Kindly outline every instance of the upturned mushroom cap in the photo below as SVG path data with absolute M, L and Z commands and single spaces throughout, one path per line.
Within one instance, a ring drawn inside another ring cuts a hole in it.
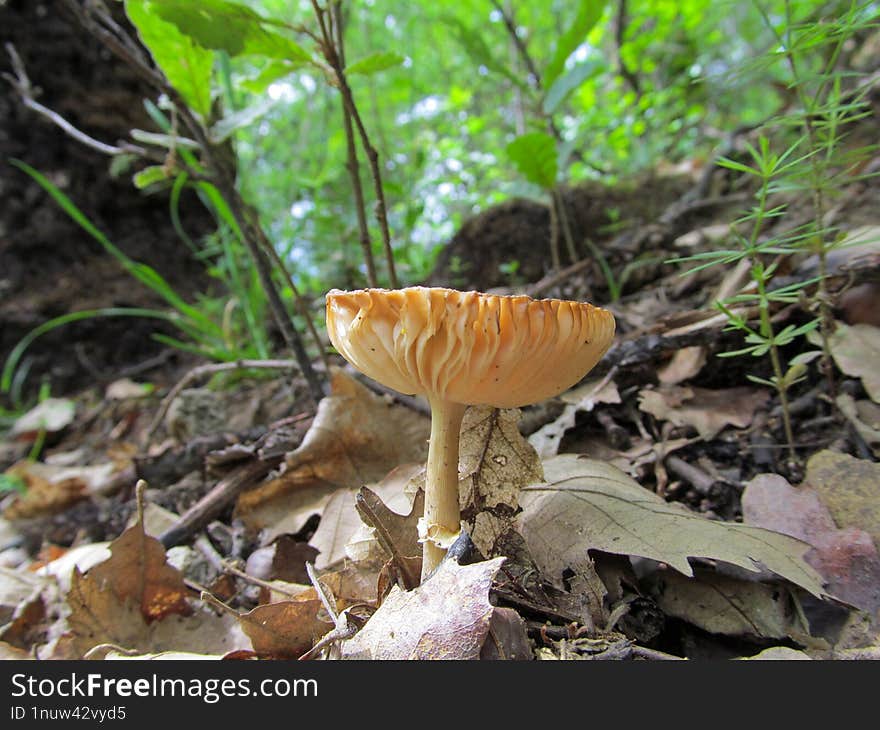
M 616 326 L 611 312 L 586 303 L 550 299 L 538 301 L 527 296 L 502 296 L 440 288 L 412 287 L 398 290 L 368 289 L 349 291 L 331 290 L 326 297 L 327 331 L 332 344 L 357 369 L 377 381 L 400 392 L 469 405 L 483 404 L 498 407 L 517 407 L 545 400 L 573 386 L 590 371 L 610 346 Z

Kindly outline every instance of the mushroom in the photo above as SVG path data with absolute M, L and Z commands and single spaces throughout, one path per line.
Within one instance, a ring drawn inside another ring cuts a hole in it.
M 401 393 L 425 396 L 430 406 L 432 417 L 426 477 L 424 516 L 419 528 L 423 544 L 422 580 L 433 571 L 460 530 L 458 467 L 460 428 L 466 406 L 519 407 L 553 397 L 577 383 L 592 369 L 611 344 L 616 323 L 610 312 L 587 303 L 551 299 L 539 301 L 523 295 L 505 296 L 432 287 L 411 287 L 397 290 L 367 289 L 351 291 L 331 290 L 326 297 L 326 323 L 331 343 L 352 365 L 367 376 Z

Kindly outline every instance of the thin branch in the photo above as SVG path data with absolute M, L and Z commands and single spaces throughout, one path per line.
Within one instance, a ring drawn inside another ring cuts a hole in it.
M 398 288 L 398 284 L 387 216 L 387 210 L 380 168 L 378 162 L 378 152 L 372 144 L 354 100 L 353 94 L 347 80 L 339 53 L 333 52 L 327 60 L 333 67 L 345 105 L 357 129 L 363 149 L 367 155 L 376 198 L 375 209 L 375 216 L 380 228 L 390 284 L 392 288 Z M 339 15 L 340 2 L 334 0 L 333 6 L 335 14 Z M 317 1 L 313 0 L 313 3 L 317 9 Z M 340 35 L 339 39 L 340 49 L 342 40 Z
M 624 44 L 626 27 L 628 22 L 627 17 L 627 0 L 619 0 L 615 25 L 615 45 L 618 69 L 620 74 L 636 95 L 636 100 L 640 99 L 642 94 L 639 80 L 635 73 L 629 69 L 622 56 L 621 49 Z
M 77 128 L 58 113 L 37 102 L 35 96 L 36 92 L 30 81 L 20 57 L 12 43 L 6 43 L 5 48 L 10 58 L 12 67 L 15 75 L 6 73 L 2 74 L 18 94 L 24 106 L 46 118 L 68 135 L 85 146 L 104 154 L 113 156 L 125 154 L 134 154 L 145 157 L 151 157 L 149 151 L 144 148 L 126 143 L 122 145 L 109 145 L 94 138 Z
M 350 175 L 355 202 L 355 209 L 358 225 L 360 243 L 367 271 L 367 280 L 370 287 L 378 287 L 378 281 L 372 249 L 372 245 L 367 222 L 365 201 L 361 182 L 352 117 L 344 98 L 341 98 L 342 113 L 347 147 L 347 161 L 346 166 Z M 331 46 L 325 54 L 329 59 L 329 53 L 338 55 L 339 66 L 344 67 L 345 61 L 341 18 L 335 13 L 332 17 L 335 33 L 335 39 L 329 39 Z M 322 31 L 326 25 L 321 24 Z

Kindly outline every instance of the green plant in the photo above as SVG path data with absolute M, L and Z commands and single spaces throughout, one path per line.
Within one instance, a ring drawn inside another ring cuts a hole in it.
M 111 242 L 83 213 L 68 196 L 37 170 L 18 160 L 11 163 L 27 174 L 41 186 L 69 216 L 101 244 L 103 248 L 119 262 L 132 277 L 161 297 L 170 307 L 170 311 L 141 308 L 108 308 L 76 311 L 54 318 L 33 329 L 19 341 L 7 357 L 0 378 L 0 390 L 9 394 L 15 380 L 16 369 L 24 353 L 34 340 L 52 330 L 74 322 L 97 317 L 143 317 L 163 320 L 172 324 L 186 339 L 176 339 L 160 333 L 153 335 L 156 339 L 177 348 L 194 352 L 210 359 L 225 361 L 265 355 L 266 349 L 265 335 L 260 336 L 255 327 L 250 329 L 250 337 L 232 337 L 231 316 L 212 317 L 210 313 L 211 306 L 205 299 L 198 305 L 188 304 L 157 271 L 147 265 L 132 259 Z M 232 254 L 228 253 L 233 272 L 225 276 L 227 285 L 234 295 L 245 296 L 247 292 L 243 288 Z M 246 317 L 249 326 L 254 317 Z

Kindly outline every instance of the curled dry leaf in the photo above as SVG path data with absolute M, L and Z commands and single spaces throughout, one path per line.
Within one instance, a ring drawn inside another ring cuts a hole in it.
M 744 428 L 750 425 L 756 411 L 768 401 L 767 391 L 746 387 L 715 390 L 693 387 L 671 386 L 657 389 L 646 388 L 639 391 L 639 409 L 659 419 L 671 422 L 677 426 L 693 426 L 703 439 L 711 439 L 728 425 Z
M 322 400 L 314 421 L 299 448 L 287 455 L 285 471 L 279 476 L 239 497 L 237 511 L 248 526 L 255 529 L 268 528 L 267 536 L 270 540 L 279 534 L 297 532 L 312 513 L 320 512 L 332 491 L 341 488 L 350 489 L 377 482 L 399 464 L 425 461 L 430 425 L 427 418 L 378 396 L 339 369 L 334 369 L 332 380 L 332 395 Z
M 809 545 L 788 536 L 750 526 L 709 520 L 677 504 L 668 503 L 609 464 L 562 454 L 544 462 L 546 482 L 525 488 L 520 496 L 523 510 L 520 520 L 522 533 L 538 565 L 549 575 L 557 575 L 570 565 L 580 562 L 584 553 L 591 550 L 644 557 L 666 563 L 688 577 L 693 573 L 688 557 L 726 562 L 756 573 L 763 567 L 820 597 L 825 595 L 821 576 L 802 559 Z
M 399 660 L 403 659 L 460 660 L 478 659 L 486 639 L 495 609 L 488 600 L 493 579 L 503 562 L 503 557 L 461 567 L 451 559 L 444 560 L 427 581 L 417 588 L 406 592 L 395 586 L 377 610 L 358 633 L 342 647 L 343 659 Z

